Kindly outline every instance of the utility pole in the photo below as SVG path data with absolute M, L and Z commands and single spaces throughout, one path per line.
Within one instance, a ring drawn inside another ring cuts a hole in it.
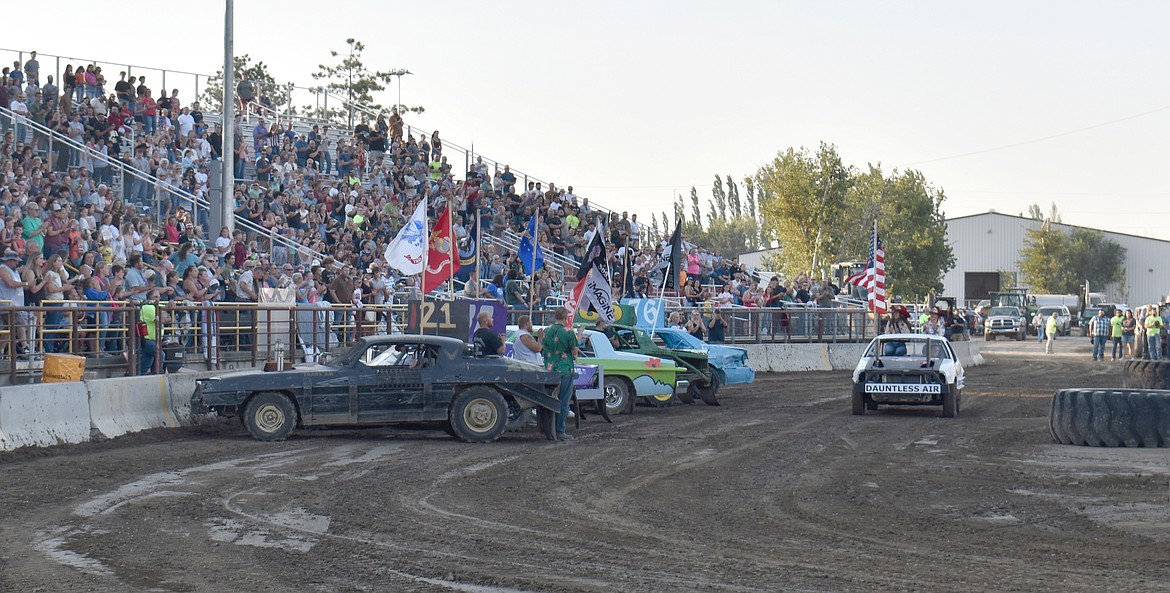
M 224 79 L 222 119 L 223 138 L 222 157 L 222 179 L 218 202 L 213 198 L 210 205 L 212 219 L 218 211 L 221 226 L 225 226 L 234 234 L 234 158 L 235 146 L 234 127 L 235 111 L 234 54 L 234 0 L 226 0 L 224 40 Z M 214 233 L 218 236 L 218 229 L 211 227 L 208 236 Z

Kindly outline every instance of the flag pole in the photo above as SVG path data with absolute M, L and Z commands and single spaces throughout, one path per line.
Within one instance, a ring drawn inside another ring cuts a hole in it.
M 475 249 L 476 249 L 476 263 L 475 276 L 476 298 L 479 298 L 479 284 L 481 277 L 481 253 L 483 247 L 481 243 L 482 239 L 480 212 L 478 205 L 476 208 L 476 229 L 477 233 Z
M 426 294 L 422 291 L 426 285 L 426 280 L 427 268 L 429 264 L 429 248 L 430 238 L 426 230 L 430 228 L 429 221 L 426 219 L 424 207 L 424 234 L 427 234 L 427 241 L 424 242 L 424 247 L 422 251 L 423 262 L 423 266 L 421 278 L 419 286 L 420 294 L 420 315 L 422 303 L 425 302 Z M 423 334 L 421 319 L 418 328 L 419 336 Z M 423 201 L 427 200 L 424 194 Z
M 534 235 L 531 239 L 533 246 L 530 263 L 530 268 L 532 271 L 530 275 L 530 288 L 528 298 L 529 302 L 528 313 L 530 320 L 533 314 L 535 294 L 536 255 L 540 246 L 539 241 L 540 213 L 539 207 L 537 207 L 535 215 L 536 219 L 536 223 L 534 229 Z
M 448 247 L 449 270 L 449 292 L 452 299 L 454 298 L 454 260 L 457 249 L 456 239 L 453 232 L 453 219 L 454 213 L 453 209 L 454 199 L 452 195 L 452 199 L 448 200 L 447 205 L 448 231 L 449 249 Z
M 870 253 L 873 254 L 873 270 L 867 293 L 867 306 L 873 314 L 874 324 L 874 337 L 877 337 L 880 332 L 880 319 L 877 312 L 876 305 L 876 296 L 871 294 L 876 288 L 877 249 L 877 237 L 876 232 L 877 228 L 876 215 L 873 222 L 873 229 L 871 235 L 871 248 Z

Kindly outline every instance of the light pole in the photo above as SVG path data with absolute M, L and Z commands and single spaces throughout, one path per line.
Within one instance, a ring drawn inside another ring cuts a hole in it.
M 234 136 L 235 103 L 234 62 L 234 0 L 226 0 L 224 40 L 224 79 L 222 119 L 223 141 L 222 151 L 223 163 L 221 167 L 221 189 L 217 205 L 214 200 L 209 204 L 211 212 L 208 214 L 213 216 L 217 206 L 220 225 L 228 228 L 230 233 L 234 233 L 234 160 L 235 155 Z M 214 231 L 214 227 L 209 227 L 209 234 Z
M 401 95 L 402 88 L 401 88 L 403 76 L 412 74 L 413 73 L 406 69 L 396 69 L 388 72 L 389 75 L 398 77 L 398 98 L 396 107 L 401 111 L 402 106 Z

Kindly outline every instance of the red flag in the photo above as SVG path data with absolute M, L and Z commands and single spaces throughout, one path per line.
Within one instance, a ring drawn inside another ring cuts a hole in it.
M 425 283 L 423 287 L 423 294 L 428 294 L 435 288 L 452 277 L 460 268 L 459 256 L 452 257 L 452 250 L 454 246 L 450 225 L 450 210 L 445 208 L 435 224 L 430 235 L 430 241 L 426 265 Z

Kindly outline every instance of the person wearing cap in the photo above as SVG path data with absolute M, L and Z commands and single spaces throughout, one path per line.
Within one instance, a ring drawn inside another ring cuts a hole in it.
M 0 264 L 0 301 L 7 301 L 14 307 L 20 309 L 25 306 L 24 290 L 30 288 L 29 283 L 23 281 L 18 270 L 20 258 L 16 251 L 9 249 L 4 252 Z M 19 309 L 16 313 L 15 324 L 9 319 L 4 319 L 4 324 L 15 330 L 18 350 L 24 354 L 27 350 L 27 332 L 28 312 Z M 0 313 L 0 320 L 8 316 L 4 313 Z
M 942 312 L 939 308 L 935 307 L 930 309 L 929 314 L 929 318 L 923 326 L 923 333 L 930 335 L 946 336 L 946 325 L 942 315 Z
M 912 329 L 909 322 L 909 312 L 904 305 L 896 305 L 890 308 L 890 318 L 886 327 L 886 334 L 911 333 Z

